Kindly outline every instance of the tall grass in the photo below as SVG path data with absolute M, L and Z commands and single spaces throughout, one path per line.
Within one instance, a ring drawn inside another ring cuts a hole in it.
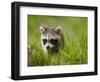
M 31 49 L 30 51 L 29 49 L 30 53 L 28 53 L 28 66 L 42 66 L 59 65 L 64 65 L 81 64 L 87 64 L 88 62 L 88 57 L 87 50 L 88 52 L 87 39 L 88 38 L 87 35 L 88 29 L 87 25 L 88 21 L 87 17 L 66 17 L 62 16 L 64 17 L 58 16 L 46 16 L 32 15 L 28 15 L 28 44 L 31 45 Z M 63 50 L 60 50 L 60 52 L 56 54 L 48 54 L 44 53 L 42 47 L 41 48 L 41 43 L 40 39 L 41 35 L 39 28 L 39 26 L 42 24 L 46 24 L 51 26 L 52 25 L 61 26 L 64 33 L 65 39 L 65 46 Z

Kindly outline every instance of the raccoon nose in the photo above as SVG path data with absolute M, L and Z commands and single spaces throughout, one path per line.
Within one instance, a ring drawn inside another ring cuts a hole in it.
M 51 47 L 48 46 L 45 48 L 49 49 Z

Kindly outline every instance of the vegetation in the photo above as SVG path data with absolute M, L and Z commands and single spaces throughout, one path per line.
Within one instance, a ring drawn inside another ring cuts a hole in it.
M 87 64 L 88 62 L 88 49 L 87 42 L 88 44 L 87 37 L 88 39 L 87 33 L 88 35 L 88 29 L 87 25 L 88 21 L 87 17 L 73 17 L 67 16 L 69 17 L 65 16 L 67 17 L 61 16 L 46 16 L 32 15 L 28 15 L 28 44 L 32 47 L 29 49 L 28 58 L 28 66 L 42 66 L 59 65 L 70 65 L 75 64 L 73 65 L 78 64 Z M 39 28 L 39 26 L 42 24 L 46 24 L 51 26 L 52 25 L 61 26 L 64 33 L 65 39 L 65 48 L 62 50 L 57 54 L 45 54 L 43 51 L 42 46 L 41 48 L 41 43 L 40 39 L 41 35 Z

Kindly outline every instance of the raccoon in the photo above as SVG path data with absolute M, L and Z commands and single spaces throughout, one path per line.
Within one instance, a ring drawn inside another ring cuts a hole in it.
M 49 53 L 47 54 L 52 54 L 56 53 L 60 51 L 60 49 L 63 49 L 64 47 L 64 35 L 60 26 L 54 27 L 40 26 L 41 36 L 41 43 L 44 50 L 44 52 Z

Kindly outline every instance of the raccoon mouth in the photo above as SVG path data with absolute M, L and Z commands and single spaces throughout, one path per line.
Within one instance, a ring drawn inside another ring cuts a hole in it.
M 48 52 L 52 51 L 54 49 L 47 47 Z
M 54 48 L 48 48 L 47 50 L 49 54 L 55 54 L 60 50 L 58 50 Z

